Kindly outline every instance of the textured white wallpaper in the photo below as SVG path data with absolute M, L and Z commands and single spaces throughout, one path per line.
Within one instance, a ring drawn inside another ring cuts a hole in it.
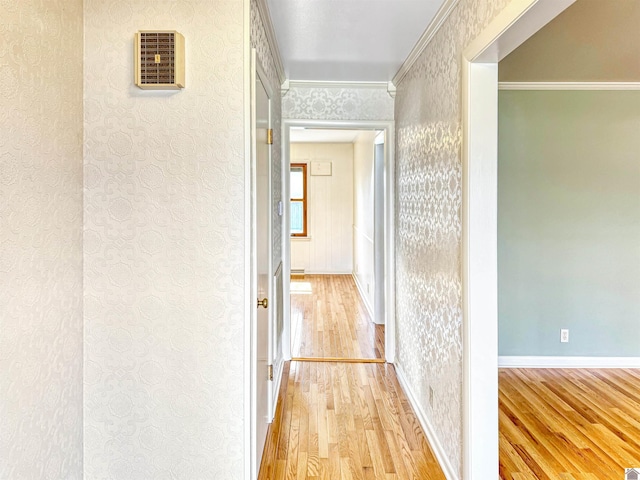
M 282 99 L 283 117 L 289 119 L 320 120 L 394 120 L 394 100 L 388 93 L 386 89 L 372 88 L 336 88 L 292 87 Z
M 428 47 L 397 88 L 395 111 L 397 143 L 396 199 L 397 360 L 430 419 L 452 465 L 461 469 L 462 455 L 462 330 L 461 275 L 461 102 L 460 93 L 461 69 L 460 58 L 463 50 L 510 0 L 461 0 Z M 429 386 L 434 390 L 434 407 L 429 408 Z
M 196 479 L 237 480 L 244 474 L 244 329 L 246 325 L 244 271 L 244 92 L 243 1 L 145 0 L 115 1 L 85 0 L 85 161 L 84 165 L 85 359 L 85 479 Z M 186 89 L 168 92 L 142 91 L 133 85 L 133 36 L 138 29 L 176 29 L 186 38 Z
M 82 1 L 23 0 L 19 2 L 4 0 L 0 2 L 0 478 L 4 480 L 61 479 L 81 479 L 82 470 Z
M 252 0 L 250 5 L 251 11 L 251 21 L 250 28 L 251 46 L 256 49 L 257 57 L 269 79 L 273 94 L 271 101 L 272 128 L 274 132 L 273 143 L 271 150 L 272 180 L 272 234 L 273 248 L 272 255 L 274 270 L 282 260 L 282 239 L 283 227 L 282 218 L 278 213 L 278 203 L 282 197 L 282 161 L 281 134 L 282 104 L 280 90 L 280 84 L 273 57 L 267 38 L 262 20 L 259 13 L 256 0 Z

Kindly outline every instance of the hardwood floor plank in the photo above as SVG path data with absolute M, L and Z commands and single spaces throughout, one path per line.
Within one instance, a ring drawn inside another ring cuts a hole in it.
M 406 408 L 407 400 L 399 386 L 393 366 L 381 364 L 354 364 L 291 362 L 289 369 L 289 379 L 281 385 L 286 392 L 280 392 L 282 413 L 276 417 L 282 424 L 270 426 L 269 442 L 287 441 L 285 459 L 263 457 L 259 479 L 264 480 L 300 479 L 403 480 L 407 479 L 426 480 L 445 480 L 444 476 L 421 430 L 412 429 L 414 440 L 410 446 L 401 425 L 416 425 L 413 412 Z M 264 452 L 277 453 L 286 447 L 269 445 Z M 281 434 L 285 431 L 289 432 L 287 436 Z M 285 466 L 278 466 L 281 461 Z
M 356 359 L 384 359 L 384 326 L 374 324 L 367 310 L 351 275 L 307 275 L 303 278 L 291 279 L 291 311 L 292 351 L 293 357 L 313 359 L 326 357 Z
M 540 479 L 607 479 L 624 478 L 624 468 L 640 465 L 640 376 L 637 370 L 613 369 L 600 370 L 582 369 L 507 369 L 499 371 L 500 472 L 500 478 L 512 480 L 529 478 Z

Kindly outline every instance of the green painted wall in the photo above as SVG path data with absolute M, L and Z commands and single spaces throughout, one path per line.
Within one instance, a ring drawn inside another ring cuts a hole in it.
M 499 355 L 640 356 L 640 91 L 501 91 L 499 97 L 499 181 L 498 204 L 499 337 Z M 560 328 L 570 329 L 570 343 L 560 343 Z

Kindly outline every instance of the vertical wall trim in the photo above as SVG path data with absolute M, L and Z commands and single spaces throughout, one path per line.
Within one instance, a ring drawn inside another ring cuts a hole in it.
M 251 220 L 251 171 L 252 149 L 251 135 L 252 129 L 252 81 L 255 85 L 255 74 L 252 68 L 252 53 L 250 37 L 250 0 L 243 0 L 243 15 L 244 89 L 244 135 L 245 201 L 244 209 L 245 221 L 244 235 L 245 249 L 245 270 L 244 274 L 245 296 L 245 311 L 242 317 L 245 321 L 244 332 L 244 348 L 245 352 L 243 356 L 244 363 L 244 420 L 245 480 L 251 480 L 253 459 L 252 452 L 253 437 L 252 420 L 252 405 L 251 370 L 252 358 L 251 323 L 253 319 L 252 298 L 255 298 L 252 279 L 251 244 L 252 235 Z

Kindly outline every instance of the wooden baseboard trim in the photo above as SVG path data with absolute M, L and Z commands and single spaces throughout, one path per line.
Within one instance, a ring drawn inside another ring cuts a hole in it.
M 334 357 L 293 357 L 290 361 L 305 362 L 322 362 L 345 363 L 385 363 L 385 360 L 380 358 L 356 358 Z

